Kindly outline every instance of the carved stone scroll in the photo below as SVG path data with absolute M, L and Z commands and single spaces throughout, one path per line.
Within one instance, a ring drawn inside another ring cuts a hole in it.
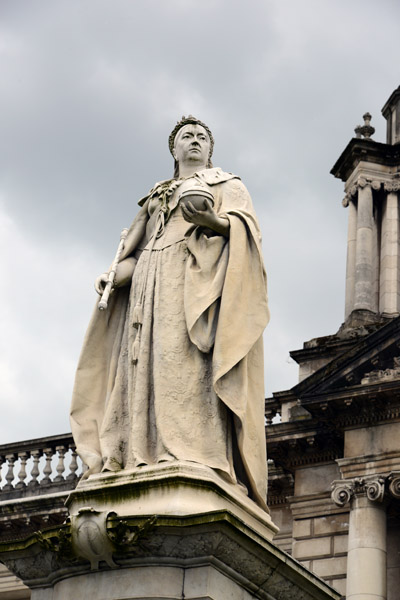
M 400 499 L 400 472 L 394 472 L 389 475 L 388 479 L 389 485 L 389 491 L 392 496 L 397 499 Z
M 384 498 L 385 492 L 385 478 L 379 477 L 371 481 L 365 482 L 365 490 L 367 497 L 370 501 L 377 502 L 382 502 Z
M 364 478 L 357 478 L 346 480 L 337 480 L 332 483 L 332 489 L 331 498 L 336 505 L 342 507 L 346 505 L 355 496 L 365 495 L 371 502 L 382 502 L 385 496 L 387 478 L 377 475 L 376 476 Z M 398 493 L 400 499 L 400 471 L 392 482 Z
M 332 490 L 331 497 L 334 503 L 339 506 L 342 507 L 349 503 L 354 493 L 354 485 L 352 480 L 346 482 L 341 480 L 339 481 L 334 481 L 332 484 Z

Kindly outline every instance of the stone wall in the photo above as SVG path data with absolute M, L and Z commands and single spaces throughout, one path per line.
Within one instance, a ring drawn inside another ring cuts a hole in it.
M 312 466 L 296 470 L 294 484 L 293 495 L 287 498 L 287 503 L 270 507 L 273 521 L 280 527 L 280 532 L 274 541 L 281 548 L 290 553 L 307 568 L 330 584 L 338 591 L 344 595 L 346 586 L 347 553 L 349 518 L 349 509 L 337 507 L 331 500 L 331 483 L 338 475 L 338 466 L 334 463 L 324 465 Z

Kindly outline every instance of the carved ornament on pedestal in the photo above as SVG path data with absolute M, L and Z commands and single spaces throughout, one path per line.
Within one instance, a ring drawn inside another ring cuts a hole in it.
M 70 518 L 72 538 L 72 544 L 76 555 L 89 561 L 91 565 L 91 569 L 98 569 L 99 561 L 104 561 L 111 567 L 117 567 L 112 558 L 115 548 L 107 532 L 107 520 L 109 516 L 116 516 L 116 512 L 97 511 L 90 507 L 84 507 L 79 510 L 77 515 L 71 515 Z

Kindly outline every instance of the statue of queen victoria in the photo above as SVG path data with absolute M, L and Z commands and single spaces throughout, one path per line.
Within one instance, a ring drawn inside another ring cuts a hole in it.
M 169 137 L 169 148 L 175 160 L 175 173 L 172 179 L 157 183 L 139 203 L 140 209 L 127 234 L 119 261 L 107 310 L 95 310 L 86 335 L 77 371 L 71 411 L 72 430 L 78 453 L 89 468 L 85 476 L 104 471 L 117 471 L 170 461 L 189 461 L 210 467 L 225 480 L 238 485 L 261 507 L 266 508 L 267 472 L 264 421 L 264 386 L 262 333 L 268 321 L 266 277 L 262 256 L 260 230 L 250 197 L 239 177 L 212 166 L 211 159 L 214 142 L 210 128 L 190 115 L 178 123 Z M 108 277 L 106 273 L 96 280 L 96 290 L 102 295 Z

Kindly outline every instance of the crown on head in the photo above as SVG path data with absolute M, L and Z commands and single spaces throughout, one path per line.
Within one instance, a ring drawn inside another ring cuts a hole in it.
M 192 115 L 187 116 L 189 117 L 182 116 L 181 120 L 177 122 L 176 126 L 171 133 L 169 137 L 169 148 L 172 155 L 174 151 L 174 144 L 175 138 L 179 130 L 186 125 L 191 124 L 196 124 L 202 126 L 207 132 L 209 136 L 210 142 L 210 150 L 209 159 L 211 158 L 213 151 L 214 143 L 214 139 L 210 130 L 207 125 L 196 118 Z

